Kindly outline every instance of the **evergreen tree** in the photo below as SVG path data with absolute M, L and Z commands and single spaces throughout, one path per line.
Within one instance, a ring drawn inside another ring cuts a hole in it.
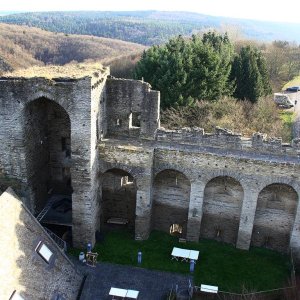
M 135 78 L 140 79 L 143 77 L 145 81 L 149 82 L 153 88 L 161 91 L 161 104 L 162 108 L 174 106 L 179 106 L 192 105 L 197 99 L 218 100 L 221 96 L 230 94 L 232 87 L 229 80 L 233 48 L 227 36 L 221 36 L 214 33 L 207 33 L 201 38 L 198 36 L 194 36 L 190 39 L 185 39 L 180 36 L 169 41 L 166 45 L 160 46 L 153 46 L 149 50 L 145 51 L 135 70 Z
M 256 102 L 259 97 L 265 96 L 271 93 L 271 89 L 267 70 L 265 60 L 257 49 L 250 46 L 246 46 L 241 48 L 240 54 L 236 56 L 234 60 L 232 69 L 231 78 L 235 80 L 236 86 L 235 90 L 233 95 L 237 98 L 242 100 L 246 99 L 252 102 Z

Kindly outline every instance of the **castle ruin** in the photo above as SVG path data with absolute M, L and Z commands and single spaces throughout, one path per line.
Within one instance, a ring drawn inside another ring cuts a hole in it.
M 233 244 L 242 249 L 249 249 L 250 245 L 266 247 L 285 253 L 292 248 L 299 262 L 300 258 L 300 210 L 299 206 L 300 184 L 300 145 L 295 141 L 291 144 L 283 144 L 280 139 L 267 140 L 259 133 L 248 139 L 218 127 L 215 133 L 206 133 L 201 128 L 184 128 L 177 130 L 166 130 L 160 127 L 160 93 L 152 90 L 149 84 L 141 81 L 110 78 L 108 69 L 102 67 L 76 76 L 66 75 L 61 71 L 45 76 L 9 76 L 0 78 L 0 139 L 0 166 L 7 176 L 20 180 L 23 185 L 22 201 L 33 214 L 37 215 L 47 204 L 51 195 L 61 194 L 70 196 L 72 207 L 71 217 L 65 224 L 72 228 L 73 243 L 77 248 L 95 242 L 95 235 L 110 218 L 119 218 L 128 221 L 128 227 L 134 231 L 136 239 L 146 239 L 153 228 L 168 232 L 176 225 L 181 228 L 183 238 L 196 242 L 201 238 L 210 238 Z

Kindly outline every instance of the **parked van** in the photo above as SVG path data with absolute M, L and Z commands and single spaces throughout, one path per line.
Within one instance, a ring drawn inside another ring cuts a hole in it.
M 280 107 L 285 108 L 289 108 L 294 107 L 294 103 L 293 102 L 287 94 L 279 93 L 275 93 L 274 96 L 274 102 Z

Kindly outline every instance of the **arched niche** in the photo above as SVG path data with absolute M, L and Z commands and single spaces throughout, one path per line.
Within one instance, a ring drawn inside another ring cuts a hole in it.
M 235 244 L 237 239 L 241 211 L 244 194 L 241 184 L 234 178 L 227 176 L 221 176 L 211 179 L 206 186 L 204 192 L 203 213 L 201 225 L 200 237 L 204 238 L 213 239 L 229 243 Z
M 282 252 L 287 252 L 288 248 L 289 248 L 290 238 L 294 222 L 298 201 L 298 196 L 295 190 L 290 186 L 285 184 L 275 183 L 265 187 L 259 194 L 257 202 L 257 206 L 255 216 L 251 242 L 252 246 L 264 247 L 276 250 Z
M 113 226 L 116 225 L 125 225 L 131 230 L 135 230 L 136 200 L 136 194 L 137 190 L 135 181 L 131 174 L 125 171 L 120 169 L 114 168 L 107 171 L 101 175 L 102 188 L 101 205 L 101 214 L 100 218 L 102 227 L 109 224 Z
M 71 124 L 69 116 L 63 107 L 51 100 L 42 97 L 27 103 L 24 109 L 24 140 L 26 160 L 27 177 L 32 199 L 31 208 L 35 214 L 39 213 L 44 207 L 50 195 L 55 194 L 72 195 L 71 176 Z
M 188 215 L 190 196 L 190 191 L 191 185 L 189 180 L 183 173 L 173 170 L 164 170 L 157 174 L 154 180 L 153 193 L 153 209 L 152 224 L 154 229 L 170 233 L 170 226 L 173 224 L 178 224 L 182 229 L 182 236 L 186 235 Z

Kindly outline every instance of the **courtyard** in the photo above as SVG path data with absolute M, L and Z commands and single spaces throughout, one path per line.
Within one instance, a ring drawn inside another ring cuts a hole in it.
M 103 289 L 108 291 L 111 286 L 136 289 L 146 288 L 151 290 L 153 286 L 162 285 L 158 290 L 166 292 L 171 289 L 172 285 L 187 286 L 189 277 L 196 286 L 203 284 L 218 286 L 219 290 L 239 293 L 244 290 L 253 291 L 260 291 L 287 286 L 290 274 L 289 257 L 264 248 L 252 248 L 248 251 L 239 250 L 231 245 L 209 240 L 201 240 L 197 243 L 193 242 L 180 243 L 178 238 L 158 231 L 153 231 L 147 241 L 135 241 L 132 234 L 125 230 L 113 230 L 102 233 L 100 241 L 95 246 L 93 251 L 98 253 L 99 266 L 91 271 L 99 283 L 94 285 L 99 287 L 104 284 Z M 198 250 L 200 254 L 193 273 L 190 273 L 190 263 L 170 259 L 173 247 Z M 142 274 L 147 270 L 166 272 L 171 272 L 170 279 L 163 279 L 165 275 L 154 275 L 153 278 L 157 280 L 155 285 L 152 281 L 150 274 L 148 279 L 142 280 Z M 129 273 L 118 271 L 118 265 L 126 265 Z M 75 249 L 70 249 L 69 253 L 77 257 L 81 250 Z M 137 256 L 138 251 L 142 251 L 142 262 L 138 265 Z M 116 264 L 110 272 L 105 270 L 111 263 Z M 88 278 L 85 288 L 90 284 Z M 102 275 L 97 273 L 106 271 Z

